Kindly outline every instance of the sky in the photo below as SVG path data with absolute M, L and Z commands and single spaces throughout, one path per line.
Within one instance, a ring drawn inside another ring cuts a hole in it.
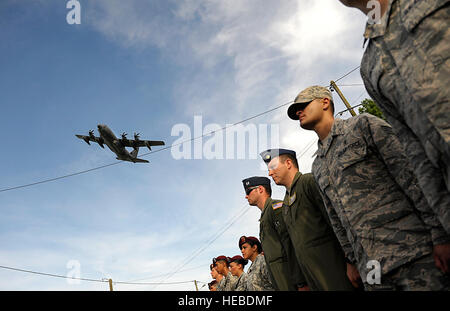
M 296 150 L 302 174 L 310 172 L 317 144 L 315 133 L 301 129 L 298 123 L 287 118 L 287 105 L 236 125 L 232 125 L 292 101 L 301 90 L 311 85 L 327 85 L 357 67 L 363 54 L 363 34 L 366 17 L 357 10 L 345 7 L 337 0 L 260 1 L 178 0 L 80 0 L 79 23 L 69 23 L 73 8 L 64 0 L 1 0 L 0 6 L 0 127 L 2 146 L 0 154 L 0 266 L 78 278 L 100 280 L 113 279 L 115 290 L 195 290 L 193 280 L 199 281 L 199 290 L 207 290 L 206 282 L 210 282 L 209 265 L 213 257 L 238 255 L 239 236 L 259 236 L 259 209 L 248 206 L 241 181 L 249 176 L 267 176 L 267 170 L 258 154 L 268 148 L 286 148 Z M 142 139 L 165 140 L 167 148 L 140 149 L 140 154 L 151 163 L 118 162 L 113 153 L 94 144 L 89 146 L 74 136 L 98 129 L 96 124 L 106 124 L 117 134 L 139 132 Z M 0 268 L 0 290 L 77 290 L 109 290 L 108 283 L 73 280 L 27 273 Z M 352 106 L 368 97 L 357 69 L 337 83 Z M 110 164 L 110 166 L 58 180 L 6 191 L 2 190 L 81 172 Z M 285 190 L 272 182 L 273 198 L 282 199 Z M 347 109 L 334 91 L 336 112 Z M 162 284 L 124 284 L 120 282 Z

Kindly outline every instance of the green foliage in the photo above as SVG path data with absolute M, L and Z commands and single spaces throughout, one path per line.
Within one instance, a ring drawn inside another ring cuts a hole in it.
M 362 104 L 363 105 L 358 108 L 359 114 L 366 113 L 368 113 L 376 116 L 384 120 L 386 120 L 381 110 L 380 109 L 372 99 L 368 99 L 366 98 L 361 102 Z

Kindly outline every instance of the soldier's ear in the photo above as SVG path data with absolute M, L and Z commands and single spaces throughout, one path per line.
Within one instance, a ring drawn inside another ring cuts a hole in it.
M 330 99 L 328 98 L 323 98 L 322 100 L 322 104 L 323 110 L 334 112 L 332 111 L 334 110 L 332 105 L 333 105 Z
M 289 170 L 293 165 L 293 163 L 291 159 L 287 157 L 286 158 L 284 162 L 284 163 L 287 167 Z

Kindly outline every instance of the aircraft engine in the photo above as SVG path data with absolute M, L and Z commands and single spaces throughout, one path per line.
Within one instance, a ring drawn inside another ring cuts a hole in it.
M 101 138 L 97 139 L 98 144 L 104 149 L 104 142 L 103 138 L 99 137 Z
M 148 148 L 151 152 L 151 146 L 149 142 L 146 142 L 147 149 Z

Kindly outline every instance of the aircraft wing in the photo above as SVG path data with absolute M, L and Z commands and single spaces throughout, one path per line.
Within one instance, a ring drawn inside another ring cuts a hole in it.
M 122 144 L 126 147 L 143 147 L 158 146 L 165 145 L 165 143 L 164 141 L 160 141 L 142 140 L 131 140 L 126 139 L 128 140 L 121 140 Z
M 90 145 L 90 142 L 95 142 L 99 144 L 103 149 L 103 139 L 99 137 L 91 136 L 80 135 L 76 134 L 75 136 L 80 139 L 84 140 L 86 143 Z

